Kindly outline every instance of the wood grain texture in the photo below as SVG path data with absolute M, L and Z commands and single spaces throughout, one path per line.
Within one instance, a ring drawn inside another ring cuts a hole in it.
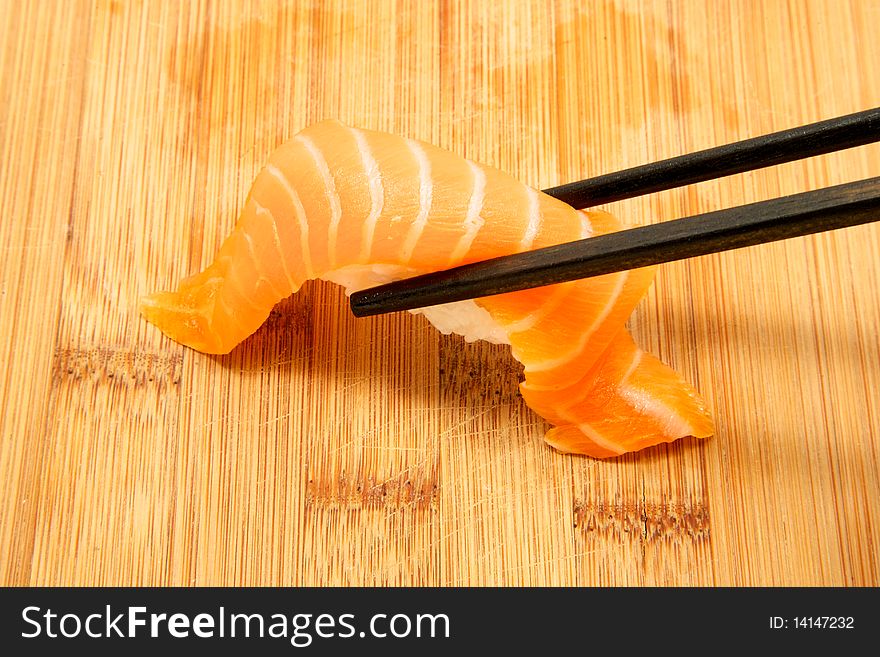
M 136 298 L 206 266 L 234 222 L 251 181 L 274 148 L 308 124 L 327 117 L 429 141 L 506 170 L 533 186 L 545 187 L 706 147 L 880 105 L 880 3 L 875 0 L 740 2 L 284 2 L 3 2 L 0 10 L 0 351 L 5 366 L 0 385 L 0 582 L 7 584 L 273 584 L 879 585 L 880 564 L 880 227 L 866 226 L 666 265 L 630 323 L 636 339 L 694 381 L 716 413 L 718 434 L 604 462 L 557 454 L 540 441 L 547 425 L 518 398 L 519 369 L 505 348 L 440 336 L 423 319 L 407 315 L 354 320 L 338 287 L 314 282 L 278 307 L 265 326 L 228 357 L 209 357 L 173 344 L 136 315 Z M 629 225 L 650 223 L 879 174 L 880 149 L 877 145 L 609 205 Z

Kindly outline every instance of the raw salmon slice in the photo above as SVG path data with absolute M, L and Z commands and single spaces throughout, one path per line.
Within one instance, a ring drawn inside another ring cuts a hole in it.
M 255 180 L 235 228 L 208 269 L 182 281 L 176 290 L 156 293 L 141 300 L 141 313 L 171 338 L 204 353 L 226 354 L 261 326 L 276 303 L 298 290 L 306 280 L 320 278 L 344 285 L 348 292 L 409 276 L 619 230 L 618 220 L 606 212 L 577 210 L 519 182 L 502 172 L 425 143 L 393 135 L 348 127 L 336 121 L 324 121 L 307 128 L 277 150 Z M 510 345 L 513 356 L 524 365 L 525 379 L 520 388 L 527 404 L 554 425 L 544 439 L 560 451 L 606 458 L 686 436 L 706 437 L 712 434 L 712 423 L 703 401 L 675 372 L 636 346 L 623 325 L 652 282 L 653 267 L 419 310 L 441 331 Z

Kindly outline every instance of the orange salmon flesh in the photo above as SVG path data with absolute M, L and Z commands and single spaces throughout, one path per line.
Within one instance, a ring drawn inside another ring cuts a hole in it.
M 175 291 L 158 292 L 142 299 L 140 309 L 145 318 L 178 342 L 205 353 L 226 354 L 258 329 L 278 302 L 299 290 L 305 280 L 343 278 L 346 272 L 386 272 L 385 279 L 419 274 L 619 230 L 616 218 L 602 211 L 579 211 L 496 170 L 431 145 L 389 134 L 352 128 L 330 119 L 308 127 L 277 149 L 255 180 L 234 229 L 207 270 L 183 280 Z M 611 457 L 688 436 L 707 437 L 714 433 L 711 417 L 696 391 L 669 367 L 637 347 L 624 324 L 653 281 L 653 267 L 474 300 L 475 310 L 483 314 L 525 369 L 520 391 L 529 407 L 554 425 L 544 439 L 557 450 L 600 458 Z

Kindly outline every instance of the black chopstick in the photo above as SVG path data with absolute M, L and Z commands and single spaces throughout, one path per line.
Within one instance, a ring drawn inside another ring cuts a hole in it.
M 577 208 L 585 208 L 784 163 L 870 143 L 880 140 L 880 107 L 680 156 L 544 190 L 546 194 L 553 196 Z
M 359 317 L 411 309 L 531 288 L 646 266 L 876 221 L 880 220 L 880 177 L 817 190 L 641 227 L 476 263 L 412 278 L 354 293 L 349 300 L 353 314 Z

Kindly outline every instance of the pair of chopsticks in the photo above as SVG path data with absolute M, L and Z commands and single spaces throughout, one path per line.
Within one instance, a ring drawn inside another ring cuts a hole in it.
M 358 317 L 412 309 L 553 284 L 873 222 L 880 220 L 880 176 L 860 181 L 645 226 L 484 261 L 386 284 L 351 294 L 350 303 L 353 314 Z M 580 209 L 880 141 L 880 107 L 860 112 L 544 190 L 548 194 Z

